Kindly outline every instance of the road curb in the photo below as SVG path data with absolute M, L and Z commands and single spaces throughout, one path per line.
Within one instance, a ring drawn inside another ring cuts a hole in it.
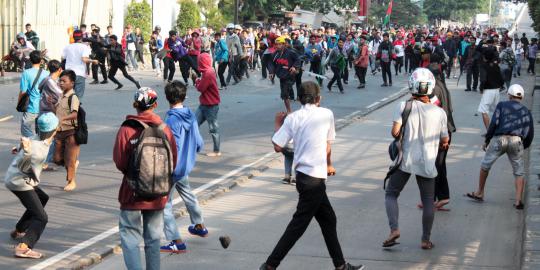
M 256 169 L 249 170 L 245 173 L 237 177 L 223 183 L 218 184 L 210 189 L 201 193 L 197 196 L 200 204 L 205 205 L 211 200 L 221 196 L 229 192 L 234 188 L 240 186 L 249 182 L 252 178 L 260 175 L 271 167 L 271 163 L 277 161 L 281 156 L 276 154 L 268 157 L 266 162 L 257 166 Z M 356 111 L 336 121 L 336 130 L 341 130 L 371 113 L 385 106 L 402 97 L 408 93 L 407 88 L 402 88 L 401 90 L 391 95 L 376 102 L 362 110 Z M 121 253 L 121 245 L 115 244 L 116 245 L 100 248 L 79 259 L 75 260 L 67 269 L 76 270 L 80 270 L 99 263 L 112 254 L 117 254 Z M 177 207 L 174 213 L 175 218 L 185 217 L 189 215 L 185 206 Z
M 535 137 L 530 148 L 529 155 L 529 168 L 525 191 L 525 202 L 526 206 L 524 218 L 523 241 L 521 261 L 521 269 L 527 270 L 540 269 L 540 186 L 538 180 L 540 180 L 540 94 L 534 93 L 540 86 L 540 78 L 536 77 L 533 91 L 532 104 L 530 107 L 534 122 Z

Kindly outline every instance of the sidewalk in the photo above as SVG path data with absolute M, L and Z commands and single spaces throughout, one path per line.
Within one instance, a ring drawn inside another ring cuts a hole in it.
M 451 195 L 450 212 L 437 212 L 432 233 L 432 240 L 436 246 L 432 251 L 420 250 L 421 222 L 421 212 L 415 207 L 419 200 L 418 189 L 414 179 L 409 182 L 400 197 L 400 214 L 401 244 L 390 250 L 383 250 L 380 245 L 389 232 L 385 210 L 382 183 L 388 165 L 387 148 L 390 138 L 391 119 L 397 103 L 392 103 L 338 132 L 337 141 L 333 148 L 333 158 L 338 174 L 328 180 L 328 193 L 338 217 L 338 233 L 346 259 L 354 263 L 362 263 L 370 269 L 518 269 L 520 263 L 524 212 L 512 208 L 514 192 L 513 179 L 510 165 L 504 156 L 493 168 L 487 185 L 485 203 L 475 203 L 462 195 L 476 189 L 480 163 L 484 153 L 480 150 L 484 139 L 479 135 L 484 132 L 480 117 L 474 116 L 480 99 L 480 94 L 463 91 L 464 87 L 456 88 L 454 79 L 448 81 L 454 104 L 454 116 L 458 130 L 454 137 L 447 161 Z M 202 208 L 211 233 L 208 239 L 193 238 L 187 234 L 188 218 L 180 218 L 179 224 L 189 250 L 187 254 L 177 255 L 162 255 L 162 269 L 178 268 L 203 270 L 218 269 L 242 270 L 247 269 L 257 269 L 269 254 L 281 235 L 295 210 L 297 195 L 295 188 L 280 183 L 283 171 L 281 161 L 273 161 L 266 172 L 231 192 L 208 203 Z M 314 220 L 308 230 L 285 259 L 280 269 L 332 269 L 332 265 L 318 226 Z M 121 254 L 116 254 L 91 269 L 97 270 L 114 269 L 125 269 Z M 222 235 L 229 235 L 232 239 L 231 246 L 225 250 L 221 248 L 218 239 Z M 533 77 L 524 76 L 516 83 L 523 83 L 525 89 L 532 89 Z
M 0 76 L 0 85 L 10 84 L 19 82 L 21 73 L 17 72 L 5 72 L 5 74 L 4 76 Z

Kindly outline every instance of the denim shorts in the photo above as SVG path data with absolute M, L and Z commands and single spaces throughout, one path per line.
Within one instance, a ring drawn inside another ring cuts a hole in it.
M 500 136 L 495 136 L 490 142 L 488 146 L 483 161 L 482 159 L 481 168 L 485 171 L 489 171 L 492 166 L 498 158 L 504 154 L 508 154 L 507 155 L 512 167 L 514 176 L 524 176 L 524 166 L 523 155 L 524 149 L 522 141 L 519 136 L 502 135 Z

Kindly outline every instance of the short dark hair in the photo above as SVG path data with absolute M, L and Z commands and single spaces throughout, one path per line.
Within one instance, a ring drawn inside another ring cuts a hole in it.
M 221 37 L 221 33 L 220 32 L 216 32 L 214 35 L 214 37 Z
M 170 104 L 177 104 L 184 101 L 186 96 L 187 90 L 187 89 L 186 85 L 181 82 L 177 80 L 175 80 L 165 86 L 165 92 L 166 98 Z
M 41 51 L 37 50 L 35 50 L 31 52 L 29 56 L 32 64 L 37 64 L 41 63 L 42 58 L 41 55 Z
M 74 82 L 76 81 L 76 76 L 75 71 L 67 69 L 69 70 L 64 70 L 60 75 L 60 77 L 68 76 L 71 81 Z
M 86 24 L 82 24 L 81 23 L 80 28 L 87 28 L 87 25 Z
M 117 41 L 118 39 L 116 35 L 110 35 L 109 38 L 114 40 Z
M 312 81 L 306 81 L 301 84 L 300 90 L 298 94 L 299 99 L 302 105 L 310 104 L 314 104 L 316 102 L 316 98 L 321 95 L 320 94 L 320 88 L 318 84 Z
M 108 28 L 106 29 L 109 29 L 114 28 L 110 25 L 106 27 Z
M 47 67 L 50 73 L 53 73 L 57 71 L 61 68 L 61 64 L 58 60 L 54 60 L 54 59 L 50 61 L 49 61 L 47 65 Z
M 386 37 L 384 36 L 388 37 L 389 37 L 389 36 L 388 32 L 384 32 L 386 33 L 383 33 L 383 37 Z
M 170 30 L 169 32 L 169 36 L 177 35 L 177 31 L 173 30 Z
M 31 25 L 32 24 L 28 23 L 24 26 L 26 27 L 31 26 Z

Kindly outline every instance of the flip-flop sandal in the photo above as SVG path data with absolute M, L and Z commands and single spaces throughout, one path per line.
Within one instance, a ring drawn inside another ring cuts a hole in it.
M 429 250 L 433 249 L 435 245 L 430 241 L 426 242 L 422 242 L 421 248 L 424 250 Z
M 524 205 L 522 201 L 518 201 L 520 202 L 518 204 L 514 204 L 514 207 L 518 210 L 522 210 L 524 209 Z
M 483 197 L 478 196 L 473 192 L 469 192 L 471 193 L 466 193 L 465 195 L 470 198 L 474 200 L 479 202 L 483 202 L 483 200 L 484 202 Z
M 384 241 L 382 247 L 386 248 L 387 247 L 391 247 L 399 244 L 400 243 L 396 241 L 399 237 L 400 239 L 400 235 L 395 235 L 389 238 Z
M 39 259 L 43 257 L 44 256 L 40 253 L 32 250 L 32 249 L 29 248 L 23 252 L 15 252 L 15 257 L 22 258 Z

